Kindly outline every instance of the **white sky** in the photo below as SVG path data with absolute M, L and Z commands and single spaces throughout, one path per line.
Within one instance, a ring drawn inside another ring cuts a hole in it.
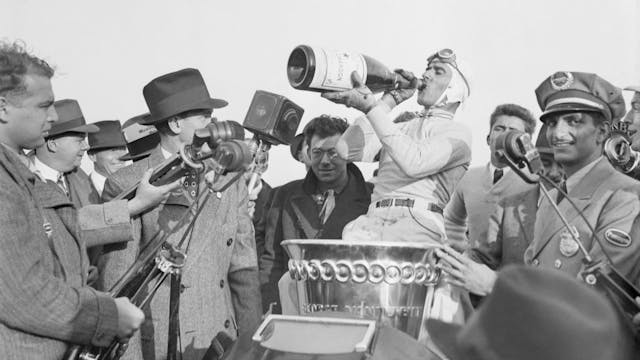
M 305 109 L 302 126 L 313 117 L 325 113 L 354 118 L 358 112 L 328 102 L 315 93 L 295 90 L 288 85 L 285 68 L 289 53 L 296 45 L 303 44 L 364 53 L 393 68 L 401 67 L 421 74 L 427 55 L 440 48 L 450 47 L 470 66 L 471 98 L 456 118 L 473 129 L 473 165 L 482 165 L 490 159 L 486 142 L 489 115 L 496 105 L 508 102 L 520 104 L 540 115 L 533 91 L 546 76 L 558 70 L 595 72 L 620 87 L 640 83 L 640 0 L 571 0 L 429 1 L 425 0 L 365 1 L 345 0 L 195 1 L 66 1 L 0 0 L 5 17 L 0 23 L 0 34 L 8 40 L 23 39 L 35 54 L 46 59 L 58 69 L 53 85 L 57 97 L 78 99 L 88 122 L 110 119 L 124 120 L 146 111 L 141 89 L 151 78 L 186 67 L 199 67 L 213 96 L 228 100 L 231 105 L 215 112 L 217 119 L 243 121 L 254 92 L 259 89 L 284 95 Z M 275 186 L 304 176 L 304 167 L 290 157 L 288 147 L 279 146 L 272 149 L 270 167 L 264 178 Z M 410 99 L 398 110 L 418 110 L 415 99 Z M 375 166 L 361 166 L 367 179 Z

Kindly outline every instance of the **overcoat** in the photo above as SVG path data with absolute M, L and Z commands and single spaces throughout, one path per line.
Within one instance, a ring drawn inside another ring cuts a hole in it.
M 0 327 L 0 347 L 3 359 L 60 359 L 70 343 L 106 346 L 114 339 L 117 328 L 118 314 L 114 300 L 107 294 L 96 291 L 86 285 L 88 261 L 75 208 L 61 190 L 42 181 L 24 165 L 18 155 L 0 145 L 0 241 Z M 111 225 L 94 223 L 90 224 L 95 234 L 102 233 Z
M 212 194 L 195 224 L 185 266 L 182 271 L 182 291 L 180 295 L 179 319 L 183 358 L 200 360 L 218 332 L 225 331 L 233 338 L 239 333 L 253 331 L 258 325 L 261 313 L 256 250 L 252 222 L 248 215 L 247 190 L 244 181 L 237 181 L 225 191 Z M 150 241 L 159 228 L 171 234 L 166 240 L 176 246 L 188 226 L 172 229 L 193 202 L 189 195 L 179 190 L 158 206 L 134 219 L 136 229 L 133 242 L 120 244 L 125 248 L 105 250 L 106 264 L 104 272 L 103 285 L 108 289 L 134 261 L 140 248 Z M 141 329 L 142 349 L 145 359 L 162 359 L 166 357 L 168 332 L 170 282 L 167 278 L 151 302 L 150 317 Z M 106 181 L 102 199 L 107 201 L 137 182 L 148 168 L 152 168 L 164 161 L 161 148 L 157 147 L 150 156 L 118 171 Z M 127 355 L 131 357 L 137 357 L 134 344 Z M 216 185 L 224 183 L 232 176 L 228 175 L 218 181 Z M 200 191 L 207 191 L 203 180 L 200 184 Z

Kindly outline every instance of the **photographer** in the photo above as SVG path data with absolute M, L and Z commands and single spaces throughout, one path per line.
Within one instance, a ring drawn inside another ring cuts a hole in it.
M 141 350 L 145 359 L 166 359 L 169 337 L 183 346 L 177 350 L 183 359 L 201 359 L 210 345 L 212 338 L 221 331 L 233 339 L 239 334 L 254 331 L 260 320 L 260 298 L 257 263 L 253 227 L 248 212 L 248 196 L 245 181 L 236 181 L 226 190 L 212 195 L 205 205 L 188 238 L 190 245 L 180 285 L 167 279 L 151 302 L 152 321 L 146 322 L 141 329 L 141 343 L 132 340 L 127 356 L 136 357 Z M 194 132 L 210 123 L 213 109 L 227 106 L 227 101 L 211 98 L 200 72 L 195 69 L 184 69 L 155 78 L 144 87 L 143 94 L 151 115 L 140 122 L 145 125 L 155 125 L 160 135 L 160 143 L 148 157 L 118 171 L 106 180 L 103 197 L 106 201 L 113 198 L 136 182 L 145 171 L 161 163 L 193 140 Z M 126 249 L 115 250 L 107 254 L 105 281 L 108 288 L 135 259 L 139 248 L 147 244 L 159 229 L 169 231 L 187 210 L 200 192 L 208 191 L 203 177 L 193 173 L 184 177 L 182 191 L 171 194 L 164 204 L 141 215 L 137 223 L 140 230 L 134 243 L 129 243 Z M 185 225 L 171 233 L 166 241 L 176 246 L 189 225 Z M 169 315 L 170 298 L 179 298 L 179 312 Z M 169 321 L 176 321 L 179 325 L 176 333 L 169 333 Z M 231 178 L 231 174 L 224 177 L 220 183 Z

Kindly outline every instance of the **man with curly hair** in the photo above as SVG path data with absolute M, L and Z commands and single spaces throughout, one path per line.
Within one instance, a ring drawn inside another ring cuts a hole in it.
M 263 232 L 256 228 L 256 241 L 265 243 L 264 251 L 259 255 L 261 282 L 264 311 L 273 303 L 279 303 L 277 284 L 283 274 L 287 272 L 288 256 L 280 244 L 285 239 L 339 239 L 346 224 L 366 212 L 369 205 L 372 185 L 366 182 L 357 167 L 339 157 L 335 145 L 348 126 L 346 120 L 326 115 L 322 115 L 311 120 L 305 128 L 304 134 L 310 166 L 305 178 L 293 181 L 276 189 L 270 206 L 265 215 L 266 226 Z
M 28 161 L 23 151 L 42 146 L 52 123 L 58 119 L 54 106 L 54 96 L 50 80 L 55 72 L 46 62 L 26 52 L 21 44 L 1 43 L 0 49 L 0 162 L 0 276 L 0 348 L 4 359 L 60 359 L 70 343 L 100 346 L 106 346 L 116 339 L 128 339 L 144 320 L 144 314 L 126 298 L 112 298 L 109 294 L 96 291 L 86 285 L 88 265 L 85 240 L 76 209 L 64 194 L 29 170 Z M 103 229 L 108 228 L 104 215 L 109 214 L 108 209 L 102 208 L 105 212 L 102 217 Z M 128 225 L 129 217 L 126 211 L 124 218 L 110 218 L 116 222 L 120 219 Z M 127 206 L 123 203 L 113 203 L 114 207 Z

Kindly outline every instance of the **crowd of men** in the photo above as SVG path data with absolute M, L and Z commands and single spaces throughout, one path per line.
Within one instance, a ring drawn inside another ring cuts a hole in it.
M 428 316 L 432 345 L 451 359 L 599 358 L 624 359 L 639 356 L 626 336 L 638 330 L 625 328 L 613 302 L 592 290 L 581 277 L 588 260 L 606 260 L 634 285 L 640 285 L 640 182 L 613 165 L 602 151 L 614 125 L 627 124 L 631 151 L 640 150 L 640 87 L 627 88 L 635 93 L 628 113 L 620 88 L 592 73 L 558 72 L 543 80 L 534 92 L 543 115 L 536 120 L 530 110 L 515 104 L 499 104 L 490 116 L 486 139 L 492 159 L 484 166 L 471 169 L 471 131 L 455 119 L 456 112 L 472 92 L 459 58 L 446 48 L 430 56 L 420 77 L 404 70 L 397 73 L 413 86 L 375 96 L 354 72 L 352 90 L 322 93 L 323 98 L 360 110 L 364 116 L 347 120 L 326 114 L 312 118 L 291 145 L 291 155 L 308 169 L 305 177 L 272 189 L 264 180 L 250 194 L 245 181 L 235 181 L 203 202 L 199 199 L 214 184 L 197 170 L 167 185 L 150 184 L 151 171 L 194 140 L 194 132 L 212 122 L 212 112 L 228 103 L 212 97 L 198 69 L 182 69 L 151 79 L 141 91 L 149 110 L 122 123 L 118 120 L 86 121 L 77 100 L 56 100 L 52 86 L 53 68 L 17 43 L 1 43 L 0 48 L 0 166 L 0 348 L 7 359 L 61 359 L 72 345 L 107 346 L 114 342 L 128 343 L 125 359 L 202 358 L 209 355 L 212 339 L 221 334 L 230 339 L 252 335 L 266 312 L 288 313 L 291 278 L 287 276 L 288 256 L 280 244 L 286 239 L 343 239 L 347 241 L 421 242 L 438 246 L 439 266 L 446 276 L 436 290 Z M 168 276 L 149 303 L 139 308 L 126 297 L 113 297 L 108 292 L 160 233 L 168 245 L 179 246 L 187 238 L 188 258 L 179 276 Z M 532 136 L 540 123 L 541 129 L 535 144 L 544 167 L 539 182 L 527 183 L 497 152 L 505 133 L 516 131 Z M 415 95 L 422 111 L 391 115 L 394 108 Z M 353 162 L 377 162 L 379 167 L 370 183 Z M 94 169 L 88 175 L 79 167 L 86 151 Z M 118 195 L 137 185 L 135 195 L 129 201 Z M 215 184 L 234 180 L 232 173 L 216 177 Z M 600 336 L 616 341 L 592 341 Z M 566 216 L 566 225 L 555 210 Z

